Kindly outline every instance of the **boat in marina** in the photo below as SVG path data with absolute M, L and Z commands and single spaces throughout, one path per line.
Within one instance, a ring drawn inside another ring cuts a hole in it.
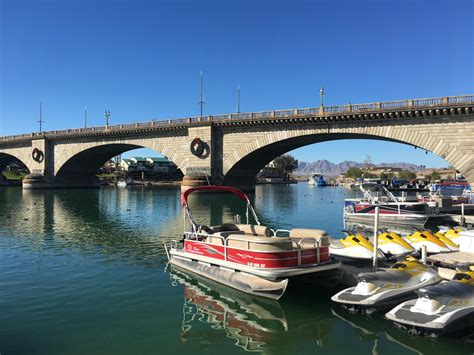
M 425 202 L 419 202 L 401 201 L 393 195 L 390 191 L 380 184 L 367 184 L 363 183 L 358 186 L 363 195 L 363 198 L 353 198 L 345 200 L 344 213 L 345 220 L 352 223 L 357 223 L 372 224 L 374 220 L 375 208 L 379 206 L 379 221 L 382 224 L 395 225 L 412 225 L 423 226 L 429 221 L 438 220 L 442 221 L 447 216 L 437 212 L 436 207 L 432 206 Z
M 422 287 L 434 284 L 441 281 L 441 278 L 435 270 L 423 264 L 409 255 L 404 261 L 396 263 L 389 268 L 374 272 L 361 273 L 357 277 L 359 281 L 357 285 L 343 290 L 331 297 L 331 300 L 341 304 L 350 310 L 356 312 L 372 313 L 395 305 L 404 300 L 408 299 L 413 295 L 413 291 Z
M 393 321 L 402 328 L 408 329 L 410 333 L 418 335 L 427 335 L 431 336 L 444 335 L 461 335 L 469 333 L 470 330 L 474 329 L 474 271 L 470 270 L 469 271 L 456 273 L 451 281 L 447 281 L 434 285 L 421 288 L 416 291 L 418 298 L 410 300 L 400 304 L 386 314 L 386 318 Z
M 311 185 L 319 186 L 321 187 L 326 186 L 326 182 L 322 174 L 317 173 L 313 173 L 310 177 L 308 183 Z
M 182 244 L 175 240 L 165 244 L 166 251 L 171 265 L 194 273 L 250 294 L 278 300 L 285 292 L 290 278 L 307 278 L 314 282 L 331 282 L 339 277 L 340 262 L 331 258 L 329 248 L 329 238 L 320 230 L 310 229 L 273 230 L 261 224 L 246 194 L 236 188 L 210 185 L 190 188 L 182 193 L 182 203 L 184 207 L 186 229 Z M 236 223 L 227 223 L 211 227 L 198 224 L 192 215 L 188 201 L 189 194 L 199 192 L 216 192 L 233 194 L 245 203 L 246 224 Z M 250 224 L 251 216 L 256 224 Z
M 433 183 L 429 186 L 429 194 L 421 195 L 417 196 L 418 201 L 432 203 L 437 201 L 441 198 L 448 199 L 450 200 L 452 205 L 456 205 L 470 203 L 471 186 L 466 180 L 450 179 L 442 179 L 444 180 L 437 181 Z

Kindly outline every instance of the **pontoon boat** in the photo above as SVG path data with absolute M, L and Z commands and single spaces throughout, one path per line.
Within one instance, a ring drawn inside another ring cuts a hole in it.
M 210 185 L 191 188 L 182 193 L 182 198 L 185 214 L 185 221 L 191 226 L 185 233 L 182 245 L 175 240 L 165 245 L 170 263 L 173 265 L 250 294 L 275 299 L 279 299 L 286 290 L 289 278 L 306 276 L 312 279 L 319 277 L 326 280 L 330 274 L 339 274 L 340 263 L 330 258 L 329 239 L 323 231 L 315 229 L 272 230 L 265 226 L 261 225 L 247 195 L 236 188 Z M 187 197 L 194 192 L 211 192 L 230 192 L 246 203 L 246 224 L 228 223 L 211 227 L 200 225 L 193 219 Z M 250 224 L 250 213 L 255 221 L 255 224 Z

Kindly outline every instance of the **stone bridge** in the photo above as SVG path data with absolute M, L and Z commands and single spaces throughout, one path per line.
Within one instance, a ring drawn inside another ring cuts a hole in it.
M 269 162 L 280 155 L 297 148 L 319 142 L 342 139 L 377 139 L 408 144 L 431 152 L 443 158 L 464 175 L 470 182 L 474 184 L 474 95 L 463 96 L 420 99 L 325 107 L 195 117 L 171 120 L 44 132 L 0 137 L 0 171 L 15 158 L 23 162 L 34 175 L 43 176 L 41 187 L 88 187 L 97 185 L 96 172 L 108 159 L 129 150 L 143 147 L 152 149 L 172 160 L 185 175 L 183 186 L 203 183 L 206 174 L 214 183 L 250 188 L 254 185 L 255 176 Z M 198 137 L 205 145 L 203 154 L 193 155 L 190 150 L 191 142 Z M 33 159 L 32 153 L 35 149 L 41 153 L 41 159 Z M 397 157 L 389 156 L 387 160 L 393 160 Z M 24 183 L 24 187 L 34 187 L 29 185 Z

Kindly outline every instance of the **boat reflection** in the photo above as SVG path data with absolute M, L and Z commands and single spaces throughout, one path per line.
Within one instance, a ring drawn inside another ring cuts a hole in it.
M 461 340 L 446 338 L 433 338 L 413 336 L 402 330 L 394 326 L 392 322 L 388 321 L 381 316 L 372 316 L 350 313 L 338 307 L 335 307 L 331 310 L 333 315 L 342 321 L 350 325 L 360 341 L 372 342 L 372 354 L 380 354 L 389 349 L 397 349 L 397 353 L 410 354 L 448 354 L 453 353 L 453 349 L 460 351 L 466 351 L 457 353 L 472 353 L 472 341 L 470 342 L 466 339 Z M 347 333 L 346 336 L 351 336 Z
M 195 322 L 209 323 L 214 330 L 223 330 L 228 338 L 235 340 L 235 345 L 247 351 L 260 351 L 272 348 L 270 344 L 273 337 L 277 334 L 288 330 L 288 324 L 283 310 L 278 302 L 256 297 L 229 289 L 225 286 L 213 282 L 195 275 L 191 276 L 173 268 L 170 275 L 174 284 L 178 283 L 184 286 L 183 318 L 181 328 L 181 341 L 186 342 Z

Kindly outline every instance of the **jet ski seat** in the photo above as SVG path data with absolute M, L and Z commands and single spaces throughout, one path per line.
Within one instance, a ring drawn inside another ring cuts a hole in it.
M 408 285 L 408 281 L 411 279 L 411 275 L 405 272 L 396 270 L 389 270 L 385 271 L 378 271 L 374 273 L 362 273 L 357 276 L 358 280 L 373 283 L 385 283 L 400 284 L 404 284 Z
M 422 288 L 415 291 L 418 295 L 430 298 L 440 296 L 445 296 L 459 298 L 463 298 L 470 299 L 474 297 L 473 287 L 467 284 L 460 282 L 447 282 L 428 287 L 429 289 Z

